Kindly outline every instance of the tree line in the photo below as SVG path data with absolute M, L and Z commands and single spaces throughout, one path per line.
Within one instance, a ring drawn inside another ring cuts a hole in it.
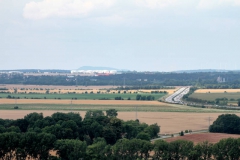
M 77 139 L 57 139 L 54 135 L 46 133 L 27 132 L 23 134 L 12 132 L 0 133 L 0 158 L 4 160 L 9 160 L 13 159 L 22 160 L 28 159 L 45 160 L 76 160 L 80 159 L 85 160 L 135 160 L 139 159 L 144 160 L 150 159 L 157 160 L 208 160 L 212 159 L 223 160 L 229 159 L 234 160 L 238 160 L 240 157 L 240 138 L 236 139 L 230 138 L 221 140 L 215 144 L 208 143 L 207 140 L 196 145 L 191 141 L 183 140 L 178 140 L 171 142 L 167 142 L 163 140 L 157 140 L 152 143 L 150 141 L 133 138 L 134 139 L 128 139 L 124 138 L 120 139 L 113 145 L 107 143 L 104 138 L 96 137 L 90 145 L 85 141 Z M 56 152 L 56 154 L 49 154 L 52 152 Z
M 160 132 L 160 127 L 156 124 L 149 125 L 144 123 L 141 123 L 137 120 L 126 121 L 116 118 L 118 112 L 114 109 L 110 109 L 106 111 L 106 115 L 101 111 L 97 110 L 93 111 L 87 111 L 84 119 L 77 113 L 55 113 L 50 116 L 44 117 L 42 113 L 31 113 L 27 115 L 22 119 L 12 120 L 4 119 L 0 119 L 0 158 L 5 160 L 10 159 L 24 159 L 28 158 L 33 159 L 66 159 L 73 160 L 81 158 L 88 159 L 94 159 L 92 152 L 101 156 L 100 153 L 104 151 L 112 152 L 112 148 L 119 140 L 123 141 L 127 140 L 136 139 L 144 144 L 150 144 L 150 139 L 158 137 L 158 133 Z M 53 151 L 57 151 L 57 156 L 51 156 L 49 151 Z M 96 153 L 97 149 L 101 151 L 97 152 Z
M 115 109 L 110 109 L 106 111 L 106 115 L 101 111 L 97 110 L 93 111 L 87 111 L 84 119 L 77 113 L 55 113 L 50 116 L 43 117 L 42 113 L 31 113 L 20 119 L 14 120 L 0 119 L 0 159 L 5 160 L 17 159 L 18 160 L 32 159 L 41 160 L 76 160 L 80 159 L 85 160 L 123 160 L 147 159 L 160 160 L 181 160 L 213 159 L 222 160 L 229 159 L 236 160 L 240 158 L 240 139 L 236 139 L 230 138 L 221 140 L 215 144 L 208 143 L 207 141 L 194 145 L 193 141 L 179 140 L 171 142 L 167 142 L 163 140 L 157 140 L 151 143 L 149 139 L 156 138 L 161 128 L 156 124 L 148 125 L 137 120 L 125 121 L 116 118 L 118 114 Z M 224 133 L 238 133 L 239 129 L 239 117 L 231 114 L 220 115 L 213 125 L 222 125 Z
M 29 84 L 36 85 L 81 85 L 85 86 L 92 85 L 105 85 L 122 86 L 126 86 L 118 89 L 125 89 L 125 87 L 131 86 L 129 89 L 133 88 L 138 89 L 160 89 L 165 88 L 163 89 L 169 88 L 166 86 L 196 86 L 204 88 L 220 88 L 224 89 L 231 88 L 240 88 L 240 72 L 210 72 L 180 73 L 168 72 L 170 73 L 156 72 L 151 73 L 145 72 L 131 72 L 127 73 L 105 76 L 100 76 L 94 77 L 94 82 L 91 76 L 88 77 L 84 76 L 76 76 L 72 78 L 65 76 L 60 75 L 58 76 L 51 76 L 47 75 L 37 76 L 32 76 L 30 75 L 26 76 L 22 74 L 11 74 L 13 75 L 5 74 L 0 74 L 0 84 L 26 84 L 31 85 Z M 222 83 L 218 83 L 217 80 L 218 76 L 225 78 L 226 82 Z

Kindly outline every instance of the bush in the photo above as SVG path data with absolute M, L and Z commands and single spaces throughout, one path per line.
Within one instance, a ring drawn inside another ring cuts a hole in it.
M 14 106 L 14 109 L 18 109 L 19 107 L 18 106 Z
M 115 100 L 123 100 L 123 99 L 120 95 L 119 97 L 115 97 Z
M 180 136 L 184 136 L 184 132 L 182 130 L 179 134 Z

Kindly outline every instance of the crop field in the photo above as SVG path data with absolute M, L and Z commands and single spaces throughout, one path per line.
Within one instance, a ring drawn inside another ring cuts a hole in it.
M 73 92 L 81 94 L 82 93 L 88 92 L 89 94 L 90 92 L 97 93 L 116 93 L 119 91 L 122 93 L 125 91 L 121 90 L 117 90 L 119 89 L 116 88 L 121 86 L 61 86 L 43 85 L 0 85 L 0 88 L 4 88 L 8 89 L 4 91 L 13 93 L 15 88 L 16 90 L 17 88 L 18 93 L 46 93 L 46 90 L 49 90 L 49 93 L 73 93 Z M 145 89 L 131 90 L 127 90 L 124 92 L 129 93 L 149 93 L 152 91 L 157 91 L 162 92 L 166 91 L 169 94 L 171 94 L 175 92 L 179 87 L 175 87 L 174 89 Z M 3 91 L 5 90 L 0 90 Z
M 173 111 L 180 112 L 201 112 L 201 110 L 197 108 L 188 107 L 184 107 L 172 104 L 167 104 L 156 101 L 132 101 L 110 100 L 57 100 L 42 100 L 22 99 L 18 100 L 8 99 L 0 99 L 0 110 L 7 109 L 9 110 L 13 110 L 15 106 L 18 106 L 18 110 L 72 110 L 76 111 L 97 110 L 105 110 L 113 108 L 119 111 L 130 111 L 128 112 L 136 111 L 136 108 L 138 111 L 155 112 L 175 112 Z
M 133 101 L 123 100 L 66 100 L 60 99 L 62 100 L 56 99 L 0 99 L 0 110 L 14 110 L 14 106 L 18 106 L 18 110 L 68 110 L 75 111 L 98 110 L 106 110 L 112 108 L 122 112 L 122 111 L 135 112 L 136 110 L 142 112 L 183 112 L 206 113 L 213 113 L 220 112 L 218 113 L 232 112 L 230 111 L 222 110 L 218 109 L 204 108 L 197 108 L 183 105 L 171 104 L 155 101 L 141 101 L 131 100 Z M 234 111 L 237 112 L 239 111 Z
M 171 112 L 137 112 L 137 116 L 135 112 L 128 112 L 124 111 L 126 112 L 118 112 L 118 118 L 125 120 L 134 120 L 137 118 L 142 122 L 149 124 L 152 124 L 157 123 L 160 127 L 160 133 L 163 134 L 168 134 L 177 133 L 181 131 L 190 130 L 194 131 L 199 130 L 208 129 L 209 125 L 220 115 L 223 113 L 193 113 Z M 49 116 L 56 112 L 62 112 L 66 113 L 70 111 L 71 110 L 61 110 L 57 111 L 51 110 L 52 111 L 46 110 L 1 110 L 0 113 L 0 118 L 5 119 L 17 119 L 22 118 L 26 115 L 33 112 L 43 113 L 44 116 Z M 73 111 L 79 113 L 83 118 L 85 115 L 86 111 Z M 240 116 L 240 113 L 237 113 L 238 116 Z M 209 122 L 209 116 L 210 118 L 210 124 Z
M 89 94 L 89 91 L 97 90 L 103 92 L 108 90 L 101 90 L 93 87 L 89 90 L 78 90 L 81 91 L 88 91 L 88 94 L 67 94 L 63 93 L 63 88 L 61 89 L 61 93 L 49 94 L 42 93 L 32 94 L 11 94 L 11 96 L 22 96 L 22 99 L 7 99 L 3 97 L 9 95 L 1 92 L 0 97 L 0 118 L 7 118 L 12 119 L 23 118 L 26 114 L 34 112 L 42 112 L 44 116 L 48 116 L 56 112 L 79 112 L 83 118 L 87 110 L 99 110 L 116 109 L 120 119 L 129 120 L 134 120 L 137 118 L 142 122 L 149 124 L 158 123 L 161 127 L 161 133 L 165 134 L 176 133 L 182 130 L 198 130 L 207 129 L 209 125 L 209 116 L 210 118 L 210 125 L 220 114 L 227 113 L 233 113 L 233 111 L 224 110 L 207 108 L 198 108 L 182 105 L 164 103 L 156 101 L 135 101 L 136 93 L 112 93 Z M 100 98 L 107 98 L 106 96 L 113 98 L 117 96 L 125 97 L 133 96 L 133 100 L 97 100 Z M 162 93 L 152 94 L 146 91 L 141 95 L 152 95 L 157 96 L 156 100 L 162 96 L 167 95 Z M 30 99 L 34 95 L 38 97 L 41 95 L 43 99 Z M 73 91 L 68 88 L 64 88 L 64 91 Z M 234 113 L 240 115 L 240 111 L 234 111 Z M 33 87 L 31 91 L 36 90 L 36 86 L 31 86 Z M 59 88 L 56 88 L 52 91 L 59 91 Z M 47 98 L 44 100 L 44 96 L 51 96 Z M 18 110 L 13 108 L 18 105 Z M 26 88 L 26 86 L 20 86 Z M 96 97 L 98 96 L 104 96 L 102 97 Z M 27 100 L 27 96 L 29 96 Z
M 206 100 L 213 100 L 213 101 L 217 98 L 226 98 L 230 100 L 231 99 L 233 99 L 233 101 L 239 99 L 240 97 L 240 93 L 194 93 L 189 97 L 194 98 L 196 98 Z
M 232 105 L 236 106 L 237 104 L 238 99 L 240 99 L 240 93 L 232 93 L 234 92 L 230 93 L 231 92 L 227 93 L 229 92 L 225 93 L 194 93 L 188 97 L 193 98 L 194 98 L 210 101 L 214 101 L 218 98 L 227 98 L 228 100 L 228 105 Z
M 166 139 L 167 142 L 170 142 L 181 139 L 182 140 L 188 140 L 194 142 L 194 144 L 196 144 L 204 141 L 208 141 L 208 142 L 213 144 L 218 142 L 222 139 L 231 138 L 240 138 L 240 135 L 234 134 L 215 133 L 201 133 L 197 134 L 187 134 L 183 136 L 180 136 Z
M 199 89 L 194 92 L 196 93 L 235 93 L 239 92 L 240 94 L 240 89 Z
M 167 92 L 169 94 L 175 93 L 176 89 L 163 89 L 149 90 L 145 89 L 133 90 L 126 90 L 108 89 L 45 89 L 41 88 L 37 89 L 36 88 L 32 89 L 26 88 L 22 88 L 17 90 L 17 93 L 23 94 L 25 93 L 29 94 L 33 93 L 42 94 L 46 93 L 46 91 L 53 94 L 85 94 L 87 91 L 87 93 L 104 94 L 110 94 L 110 93 L 114 94 L 121 93 L 119 94 L 126 93 L 150 93 L 153 91 L 163 92 Z M 13 89 L 9 89 L 7 90 L 0 90 L 0 92 L 13 93 L 14 93 L 15 90 Z

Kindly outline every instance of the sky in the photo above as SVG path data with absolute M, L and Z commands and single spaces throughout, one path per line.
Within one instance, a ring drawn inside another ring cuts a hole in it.
M 82 66 L 98 66 L 141 71 L 168 71 L 202 69 L 228 69 L 233 70 L 240 69 L 240 0 L 0 0 L 0 70 L 15 69 L 76 69 Z

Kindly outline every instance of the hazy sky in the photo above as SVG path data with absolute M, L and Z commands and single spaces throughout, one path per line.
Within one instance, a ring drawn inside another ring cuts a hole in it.
M 82 66 L 104 66 L 122 69 L 126 69 L 142 71 L 169 71 L 187 69 L 240 69 L 240 0 L 0 0 L 0 69 L 76 69 Z

